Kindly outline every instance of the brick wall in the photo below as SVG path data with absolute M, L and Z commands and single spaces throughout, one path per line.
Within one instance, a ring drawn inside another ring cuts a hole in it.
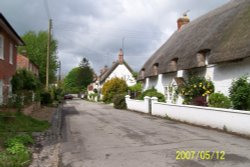
M 29 65 L 29 59 L 26 57 L 22 55 L 18 54 L 17 57 L 17 69 L 24 69 L 28 70 L 29 68 L 28 69 Z
M 17 69 L 25 69 L 32 72 L 35 76 L 38 76 L 39 75 L 39 71 L 37 66 L 29 60 L 30 59 L 25 56 L 20 54 L 18 54 L 17 57 Z
M 0 33 L 4 38 L 4 60 L 0 59 L 0 80 L 4 81 L 3 82 L 3 102 L 6 102 L 9 93 L 10 81 L 13 75 L 15 74 L 16 70 L 16 59 L 17 51 L 16 44 L 12 38 L 3 30 L 1 30 Z M 10 64 L 9 59 L 10 50 L 10 46 L 11 42 L 13 45 L 13 62 L 14 63 Z

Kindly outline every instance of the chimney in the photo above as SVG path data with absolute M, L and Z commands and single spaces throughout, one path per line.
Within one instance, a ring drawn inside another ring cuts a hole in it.
M 123 51 L 124 50 L 120 49 L 118 57 L 119 64 L 123 64 L 124 60 L 123 55 L 124 57 L 123 52 Z
M 179 18 L 177 21 L 178 30 L 180 30 L 182 26 L 189 23 L 190 21 L 186 13 L 185 14 L 184 12 L 183 17 Z
M 101 76 L 104 72 L 103 69 L 101 69 L 100 72 Z
M 108 71 L 108 66 L 106 64 L 103 69 L 104 73 L 107 71 Z

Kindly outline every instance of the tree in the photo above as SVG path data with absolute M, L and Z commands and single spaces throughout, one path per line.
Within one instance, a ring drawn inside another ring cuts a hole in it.
M 24 69 L 21 69 L 20 71 L 19 69 L 13 77 L 11 82 L 12 84 L 14 94 L 20 91 L 35 91 L 40 88 L 40 84 L 39 80 L 35 77 L 33 73 Z
M 87 88 L 88 85 L 93 82 L 93 77 L 94 73 L 92 68 L 90 67 L 88 59 L 84 58 L 83 58 L 79 65 L 78 77 L 77 82 L 78 86 L 82 88 L 82 89 Z
M 79 91 L 77 84 L 78 75 L 79 67 L 75 67 L 77 68 L 73 68 L 68 74 L 65 78 L 64 81 L 64 90 L 67 92 L 75 93 Z
M 79 66 L 79 67 L 83 68 L 86 67 L 90 67 L 88 59 L 84 58 L 83 58 L 80 63 Z
M 21 55 L 24 51 L 26 52 L 29 59 L 37 65 L 39 66 L 39 76 L 40 80 L 44 85 L 46 81 L 46 67 L 47 53 L 47 49 L 48 33 L 45 31 L 41 31 L 38 33 L 32 31 L 28 31 L 30 32 L 25 33 L 22 37 L 26 45 L 18 48 L 18 51 Z M 52 36 L 51 40 L 50 55 L 49 75 L 49 82 L 52 83 L 55 81 L 56 77 L 56 73 L 58 65 L 57 64 L 57 58 L 56 54 L 57 46 L 57 42 Z
M 121 79 L 117 77 L 111 79 L 106 82 L 105 83 L 102 88 L 103 100 L 104 102 L 108 103 L 112 102 L 113 99 L 115 95 L 116 95 L 120 94 L 125 96 L 126 93 L 128 89 L 128 87 L 125 80 Z
M 88 60 L 85 58 L 84 57 L 80 63 L 79 67 L 73 68 L 68 74 L 65 78 L 64 81 L 64 88 L 66 92 L 71 92 L 76 93 L 83 90 L 87 88 L 88 85 L 92 82 L 93 82 L 93 71 L 89 64 Z

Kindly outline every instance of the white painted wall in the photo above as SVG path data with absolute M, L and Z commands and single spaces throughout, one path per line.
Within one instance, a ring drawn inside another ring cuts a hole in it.
M 173 119 L 182 121 L 198 125 L 205 126 L 209 126 L 213 128 L 222 129 L 222 131 L 225 126 L 228 131 L 246 135 L 250 135 L 250 112 L 248 111 L 244 111 L 225 109 L 214 108 L 185 105 L 179 105 L 171 104 L 156 102 L 152 102 L 152 115 L 162 116 L 163 117 L 167 116 Z
M 155 77 L 151 77 L 149 78 L 148 89 L 152 89 L 151 88 L 156 86 L 158 78 L 157 76 L 153 76 Z
M 163 82 L 163 74 L 159 74 L 157 80 L 157 82 L 155 86 L 155 89 L 159 92 L 163 94 L 164 94 L 165 90 Z
M 136 111 L 144 113 L 149 113 L 149 101 L 150 97 L 145 97 L 144 100 L 138 100 L 130 99 L 130 96 L 128 95 L 126 96 L 125 96 L 127 107 L 127 109 L 134 111 Z
M 115 77 L 122 78 L 125 80 L 128 86 L 132 86 L 136 84 L 136 81 L 134 77 L 133 76 L 133 75 L 129 70 L 124 64 L 119 64 L 108 77 L 105 81 L 106 83 L 106 81 L 111 79 Z
M 247 58 L 242 61 L 238 62 L 234 62 L 222 64 L 215 66 L 214 68 L 213 79 L 212 77 L 215 87 L 215 91 L 218 92 L 220 91 L 226 95 L 230 94 L 229 93 L 229 89 L 234 78 L 235 79 L 236 79 L 246 74 L 250 74 L 250 58 Z

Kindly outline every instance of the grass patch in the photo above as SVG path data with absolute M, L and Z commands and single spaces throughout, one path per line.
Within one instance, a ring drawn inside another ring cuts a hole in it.
M 47 121 L 41 121 L 25 115 L 20 112 L 14 113 L 9 113 L 5 112 L 7 113 L 1 113 L 0 116 L 0 133 L 3 132 L 38 132 L 43 131 L 49 128 L 50 126 L 49 122 Z
M 47 121 L 41 121 L 25 115 L 19 112 L 13 113 L 7 112 L 3 112 L 1 113 L 0 114 L 0 167 L 26 167 L 31 161 L 31 153 L 28 148 L 29 145 L 33 144 L 33 140 L 31 136 L 32 131 L 33 132 L 40 132 L 45 130 L 49 128 L 50 126 L 49 122 Z

